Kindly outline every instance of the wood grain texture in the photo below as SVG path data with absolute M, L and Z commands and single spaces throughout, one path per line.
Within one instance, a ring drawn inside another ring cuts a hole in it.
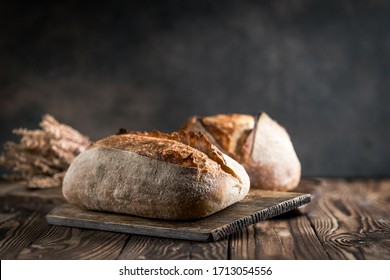
M 207 259 L 214 260 L 227 259 L 228 242 L 227 238 L 219 241 L 207 243 L 173 239 L 161 238 L 137 235 L 133 235 L 128 241 L 118 258 L 119 259 L 149 259 L 156 260 L 163 259 L 186 260 L 203 260 Z
M 36 211 L 18 211 L 14 213 L 3 215 L 3 217 L 9 216 L 0 223 L 0 259 L 15 259 L 18 253 L 27 246 L 48 229 L 49 226 L 46 222 L 44 216 L 48 212 L 38 208 Z
M 174 259 L 178 260 L 183 259 L 189 259 L 189 253 L 191 249 L 191 242 L 181 240 L 173 239 L 161 238 L 138 235 L 133 235 L 128 241 L 118 258 L 121 259 L 150 259 L 154 260 L 159 259 Z
M 255 229 L 255 225 L 251 225 L 235 233 L 230 237 L 229 242 L 229 259 L 239 260 L 240 259 L 258 259 L 256 248 L 258 248 L 259 240 L 256 238 L 258 233 Z
M 325 180 L 321 178 L 302 178 L 298 186 L 294 191 L 301 193 L 307 193 L 311 195 L 311 201 L 313 201 L 317 199 L 320 194 L 319 192 L 321 188 L 324 184 Z M 297 207 L 297 211 L 302 214 L 307 214 L 310 210 L 311 207 L 313 203 L 309 203 L 302 206 L 298 208 Z
M 228 251 L 229 244 L 228 237 L 216 241 L 208 243 L 198 242 L 193 242 L 191 243 L 192 245 L 190 253 L 190 259 L 195 260 L 224 260 L 229 258 Z
M 17 219 L 17 216 L 21 213 L 17 212 L 12 212 L 14 213 L 0 213 L 0 225 L 5 222 L 9 220 L 16 219 Z
M 257 225 L 256 229 L 258 230 L 261 237 L 257 251 L 257 257 L 261 259 L 328 259 L 329 257 L 319 241 L 306 216 L 295 216 L 297 217 L 292 217 L 277 219 L 273 219 Z
M 31 245 L 26 247 L 17 255 L 17 259 L 55 259 L 64 260 L 83 259 L 87 260 L 96 259 L 115 259 L 120 253 L 125 244 L 128 237 L 126 234 L 121 234 L 109 232 L 90 230 L 82 230 L 75 228 L 52 226 L 34 241 Z
M 231 259 L 321 259 L 328 259 L 326 252 L 323 248 L 310 224 L 309 220 L 298 212 L 293 213 L 295 214 L 286 215 L 263 221 L 240 232 L 231 238 L 230 255 Z
M 148 219 L 135 216 L 93 211 L 87 211 L 68 204 L 61 205 L 47 215 L 47 220 L 49 224 L 111 231 L 118 232 L 188 240 L 199 241 L 216 241 L 224 238 L 230 234 L 240 230 L 245 227 L 265 219 L 267 219 L 294 209 L 310 201 L 310 194 L 279 192 L 275 192 L 259 190 L 255 190 L 250 192 L 245 199 L 227 208 L 208 217 L 202 219 L 187 221 L 175 221 L 152 219 Z
M 31 199 L 16 185 L 15 189 L 10 187 L 0 195 L 0 259 L 177 259 L 231 259 L 235 260 L 270 259 L 390 259 L 390 179 L 328 179 L 322 178 L 313 180 L 303 180 L 297 189 L 312 194 L 312 201 L 305 206 L 281 215 L 247 226 L 220 240 L 212 242 L 201 242 L 145 236 L 70 227 L 51 226 L 46 223 L 45 216 L 53 207 L 53 201 L 40 199 L 45 196 L 36 191 Z M 19 198 L 18 194 L 24 197 Z
M 331 259 L 390 259 L 390 206 L 386 193 L 390 192 L 390 185 L 387 184 L 378 186 L 376 182 L 365 180 L 356 180 L 352 181 L 340 180 L 328 180 L 321 190 L 321 199 L 315 200 L 311 206 L 311 211 L 307 214 L 310 220 L 320 241 Z

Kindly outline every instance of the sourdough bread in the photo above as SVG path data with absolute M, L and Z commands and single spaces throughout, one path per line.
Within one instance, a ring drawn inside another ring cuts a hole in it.
M 297 187 L 300 181 L 301 173 L 301 165 L 289 136 L 285 128 L 268 116 L 265 112 L 261 112 L 257 117 L 244 114 L 222 114 L 204 117 L 192 117 L 185 122 L 180 128 L 191 131 L 202 131 L 214 145 L 218 146 L 224 152 L 236 160 L 244 166 L 250 178 L 251 183 L 251 187 L 270 190 L 283 191 L 291 190 Z
M 63 194 L 68 202 L 90 210 L 104 211 L 135 215 L 150 218 L 156 218 L 174 220 L 187 220 L 205 217 L 223 209 L 244 198 L 248 192 L 250 184 L 248 175 L 243 167 L 229 156 L 222 153 L 200 133 L 182 131 L 174 134 L 165 134 L 157 132 L 149 133 L 127 133 L 119 135 L 113 135 L 98 141 L 78 156 L 71 164 L 65 176 L 63 183 Z

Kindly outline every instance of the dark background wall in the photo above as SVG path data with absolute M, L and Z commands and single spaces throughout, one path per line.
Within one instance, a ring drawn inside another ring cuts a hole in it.
M 150 130 L 156 128 L 167 133 L 176 129 L 191 115 L 210 115 L 220 113 L 242 113 L 255 114 L 260 111 L 266 111 L 289 131 L 306 176 L 390 176 L 390 78 L 390 2 L 377 0 L 365 1 L 178 1 L 141 1 L 107 1 L 103 4 L 83 1 L 48 1 L 44 2 L 0 1 L 0 142 L 19 139 L 10 132 L 15 127 L 36 128 L 43 114 L 50 113 L 59 120 L 74 127 L 94 140 L 115 132 L 121 127 L 136 130 Z

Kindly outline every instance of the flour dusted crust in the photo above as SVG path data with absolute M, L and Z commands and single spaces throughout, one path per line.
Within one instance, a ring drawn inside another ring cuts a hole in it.
M 174 134 L 165 134 L 157 132 L 147 133 L 128 133 L 111 136 L 96 142 L 90 148 L 79 155 L 71 164 L 65 176 L 63 183 L 63 194 L 67 201 L 86 209 L 136 215 L 144 217 L 177 220 L 185 220 L 205 217 L 223 209 L 245 197 L 249 190 L 249 178 L 244 168 L 230 157 L 222 153 L 201 134 L 182 131 Z
M 181 128 L 192 131 L 201 131 L 208 137 L 211 142 L 244 166 L 249 175 L 252 187 L 271 190 L 284 191 L 292 190 L 297 187 L 300 181 L 301 173 L 301 167 L 300 162 L 296 154 L 290 138 L 286 130 L 263 111 L 257 117 L 243 114 L 221 114 L 213 116 L 203 117 L 193 117 L 186 121 Z
M 247 138 L 245 143 L 241 148 L 241 155 L 240 162 L 242 163 L 249 175 L 253 185 L 264 189 L 284 191 L 288 191 L 297 187 L 300 181 L 301 173 L 301 164 L 296 154 L 290 138 L 286 130 L 275 121 L 269 117 L 266 113 L 261 113 L 258 117 L 255 127 Z

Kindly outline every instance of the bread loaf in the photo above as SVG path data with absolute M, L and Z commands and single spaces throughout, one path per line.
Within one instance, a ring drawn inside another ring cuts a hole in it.
M 271 190 L 284 191 L 292 190 L 299 185 L 301 174 L 301 165 L 293 146 L 290 138 L 286 130 L 264 112 L 255 117 L 251 115 L 239 114 L 223 114 L 205 117 L 192 117 L 185 122 L 181 128 L 186 130 L 195 131 L 202 131 L 209 139 L 216 146 L 243 165 L 249 175 L 252 187 Z
M 128 133 L 117 135 L 113 135 L 98 141 L 76 157 L 68 169 L 63 182 L 63 194 L 68 202 L 90 210 L 107 211 L 141 216 L 143 217 L 176 220 L 187 220 L 205 217 L 223 209 L 245 197 L 249 190 L 250 183 L 248 175 L 243 167 L 230 157 L 220 152 L 218 148 L 211 144 L 205 136 L 197 132 L 180 131 L 170 134 L 165 134 L 157 132 L 147 133 Z

